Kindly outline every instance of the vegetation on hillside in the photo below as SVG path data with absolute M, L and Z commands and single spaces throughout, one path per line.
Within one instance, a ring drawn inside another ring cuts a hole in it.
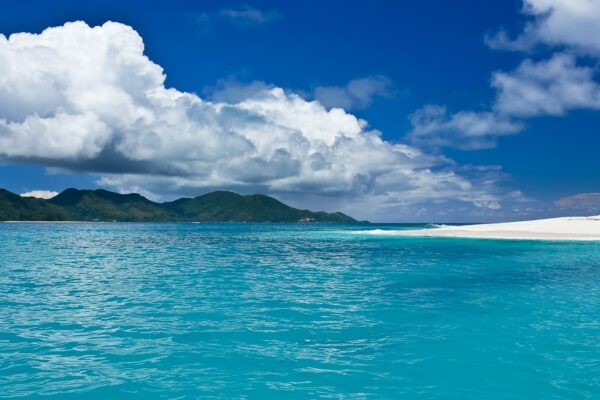
M 214 222 L 337 222 L 341 223 L 356 222 L 354 219 L 342 213 L 315 212 L 293 208 L 269 196 L 257 194 L 244 196 L 236 193 L 225 191 L 217 191 L 193 198 L 182 198 L 175 201 L 164 203 L 153 202 L 138 194 L 120 194 L 101 189 L 95 190 L 81 190 L 69 188 L 49 200 L 22 197 L 0 188 L 0 220 L 9 221 L 152 221 L 160 222 L 173 221 Z

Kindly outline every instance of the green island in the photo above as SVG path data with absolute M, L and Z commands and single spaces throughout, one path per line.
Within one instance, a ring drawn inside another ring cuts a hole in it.
M 0 221 L 111 221 L 134 222 L 288 222 L 351 223 L 358 221 L 340 212 L 330 213 L 298 209 L 287 205 L 272 197 L 260 194 L 242 195 L 228 191 L 217 191 L 192 198 L 181 198 L 175 201 L 160 203 L 154 202 L 138 194 L 121 194 L 101 189 L 93 190 L 82 190 L 70 188 L 47 200 L 30 197 L 23 197 L 4 189 L 0 189 Z

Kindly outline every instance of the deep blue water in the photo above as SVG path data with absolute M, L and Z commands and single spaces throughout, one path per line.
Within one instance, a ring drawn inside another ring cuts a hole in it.
M 0 224 L 0 398 L 91 399 L 600 399 L 600 243 L 381 237 L 349 233 L 364 226 L 248 224 Z

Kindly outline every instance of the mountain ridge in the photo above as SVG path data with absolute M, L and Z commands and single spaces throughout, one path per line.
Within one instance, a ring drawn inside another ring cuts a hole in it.
M 22 197 L 7 190 L 0 188 L 0 221 L 111 221 L 134 222 L 301 222 L 346 223 L 358 222 L 356 220 L 340 212 L 331 213 L 298 209 L 290 206 L 272 197 L 263 194 L 243 195 L 228 191 L 216 191 L 190 198 L 181 198 L 173 201 L 161 203 L 154 202 L 137 193 L 121 194 L 102 189 L 93 190 L 69 188 L 47 200 L 30 197 Z

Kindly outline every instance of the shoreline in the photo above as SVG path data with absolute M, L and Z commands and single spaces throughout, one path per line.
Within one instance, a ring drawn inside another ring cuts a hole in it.
M 473 225 L 451 226 L 444 226 L 433 228 L 398 230 L 383 230 L 379 229 L 358 231 L 356 233 L 371 235 L 417 237 L 467 238 L 480 239 L 538 240 L 565 241 L 600 241 L 600 216 L 591 216 L 587 217 L 564 217 L 525 221 Z

